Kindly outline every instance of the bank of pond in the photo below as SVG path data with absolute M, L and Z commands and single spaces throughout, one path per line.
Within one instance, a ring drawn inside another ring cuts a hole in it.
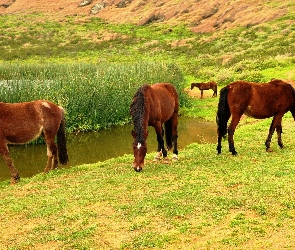
M 84 164 L 89 164 L 121 156 L 125 154 L 133 154 L 132 145 L 133 140 L 131 133 L 133 126 L 130 124 L 122 126 L 116 126 L 96 132 L 89 132 L 74 134 L 70 132 L 67 136 L 67 145 L 69 157 L 69 163 L 65 166 L 58 166 L 61 168 L 69 168 Z M 21 178 L 33 176 L 44 171 L 47 158 L 45 144 L 9 145 L 10 153 Z M 199 119 L 180 116 L 178 130 L 179 134 L 178 141 L 178 147 L 180 150 L 192 143 L 216 143 L 216 126 L 215 122 L 211 122 Z M 149 130 L 149 136 L 147 140 L 148 149 L 148 153 L 157 151 L 157 144 L 156 135 L 152 126 Z M 10 176 L 9 171 L 1 156 L 0 164 L 1 163 L 0 181 L 9 180 Z M 130 161 L 130 171 L 133 171 L 132 167 Z

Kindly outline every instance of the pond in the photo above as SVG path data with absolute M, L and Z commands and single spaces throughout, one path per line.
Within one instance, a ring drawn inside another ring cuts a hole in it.
M 130 124 L 123 126 L 119 126 L 97 132 L 81 133 L 76 135 L 72 134 L 67 135 L 67 145 L 70 162 L 65 168 L 73 167 L 78 165 L 97 162 L 121 156 L 125 154 L 133 154 L 132 147 L 133 137 L 132 139 L 131 132 L 133 128 Z M 43 172 L 47 161 L 46 148 L 45 144 L 37 145 L 9 145 L 10 153 L 19 172 L 21 177 L 30 177 L 39 173 Z M 214 122 L 210 122 L 198 119 L 183 117 L 179 117 L 178 136 L 178 149 L 183 149 L 188 145 L 195 142 L 202 144 L 205 143 L 216 143 L 216 125 Z M 156 135 L 153 128 L 149 126 L 149 136 L 147 141 L 148 149 L 148 153 L 156 151 L 157 147 Z M 9 180 L 10 176 L 9 171 L 1 156 L 0 159 L 0 169 L 1 167 L 0 181 Z M 65 166 L 59 166 L 62 168 Z

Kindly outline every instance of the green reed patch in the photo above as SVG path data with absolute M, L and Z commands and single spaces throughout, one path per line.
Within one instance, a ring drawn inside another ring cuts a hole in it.
M 39 65 L 24 65 L 6 64 L 0 66 L 0 97 L 2 102 L 21 102 L 39 99 L 44 99 L 52 101 L 62 106 L 66 110 L 67 126 L 68 131 L 77 131 L 98 130 L 113 125 L 126 123 L 130 121 L 129 107 L 132 101 L 133 96 L 139 86 L 145 83 L 168 82 L 172 83 L 178 90 L 181 106 L 189 105 L 189 99 L 183 91 L 183 75 L 179 68 L 172 64 L 163 63 L 159 63 L 139 62 L 141 63 L 99 64 L 85 64 L 57 65 L 53 64 Z

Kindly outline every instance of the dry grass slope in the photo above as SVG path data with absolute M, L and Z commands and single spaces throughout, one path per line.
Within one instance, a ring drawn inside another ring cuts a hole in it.
M 202 0 L 198 1 L 192 0 L 183 1 L 173 0 L 107 0 L 103 1 L 104 7 L 94 15 L 90 13 L 92 8 L 97 4 L 101 5 L 101 0 L 94 0 L 89 4 L 79 8 L 79 5 L 82 0 L 53 0 L 49 1 L 45 0 L 34 1 L 20 0 L 0 0 L 0 14 L 7 14 L 23 12 L 43 12 L 54 17 L 59 17 L 70 15 L 79 15 L 89 17 L 95 16 L 116 23 L 132 23 L 140 25 L 144 25 L 155 22 L 163 22 L 175 24 L 184 23 L 190 26 L 194 32 L 212 32 L 218 30 L 227 29 L 241 25 L 244 26 L 250 26 L 269 21 L 275 19 L 288 13 L 289 7 L 288 2 L 261 0 L 250 0 L 246 2 L 242 0 L 234 0 L 230 2 L 225 0 L 221 0 L 217 2 L 213 0 Z

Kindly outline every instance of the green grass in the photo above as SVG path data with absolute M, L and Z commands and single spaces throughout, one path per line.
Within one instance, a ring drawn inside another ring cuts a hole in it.
M 294 235 L 294 218 L 295 214 L 294 191 L 294 148 L 293 137 L 295 130 L 291 116 L 287 115 L 283 123 L 285 133 L 283 137 L 286 148 L 282 151 L 276 144 L 276 135 L 273 139 L 273 153 L 265 152 L 264 143 L 271 119 L 241 126 L 237 129 L 235 139 L 238 156 L 234 157 L 227 151 L 227 142 L 223 143 L 223 153 L 217 156 L 214 144 L 191 144 L 179 153 L 180 160 L 173 164 L 152 163 L 154 152 L 147 155 L 145 168 L 142 173 L 136 173 L 130 166 L 134 156 L 129 155 L 99 163 L 57 170 L 45 175 L 40 174 L 28 179 L 24 178 L 18 185 L 9 186 L 7 181 L 1 183 L 0 206 L 1 227 L 5 234 L 0 241 L 0 245 L 12 249 L 45 248 L 72 249 L 180 249 L 258 249 L 262 248 L 275 249 L 282 248 L 291 249 L 295 246 Z

